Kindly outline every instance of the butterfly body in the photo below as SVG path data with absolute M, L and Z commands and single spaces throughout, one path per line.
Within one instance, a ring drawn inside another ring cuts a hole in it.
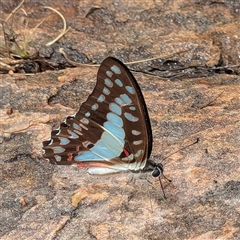
M 146 105 L 140 88 L 134 77 L 125 65 L 115 58 L 109 57 L 102 62 L 97 75 L 97 83 L 93 91 L 85 102 L 81 106 L 77 113 L 71 116 L 67 117 L 57 130 L 53 130 L 51 134 L 51 139 L 43 142 L 43 156 L 55 164 L 66 165 L 76 164 L 80 167 L 87 167 L 90 174 L 107 174 L 125 171 L 140 172 L 152 171 L 153 176 L 159 176 L 163 170 L 162 165 L 149 160 L 152 148 L 152 131 Z

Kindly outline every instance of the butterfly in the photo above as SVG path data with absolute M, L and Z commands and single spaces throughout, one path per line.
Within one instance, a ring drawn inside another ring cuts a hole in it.
M 43 142 L 43 157 L 50 160 L 52 164 L 67 165 L 76 164 L 80 167 L 87 167 L 89 173 L 101 175 L 130 171 L 135 173 L 140 172 L 152 172 L 152 177 L 159 177 L 163 172 L 163 165 L 154 161 L 149 159 L 152 151 L 152 133 L 150 120 L 144 98 L 140 88 L 136 80 L 127 67 L 120 61 L 112 57 L 108 57 L 102 63 L 99 68 L 97 75 L 97 82 L 95 88 L 86 101 L 81 105 L 79 110 L 76 114 L 69 116 L 61 123 L 59 128 L 51 132 L 51 139 Z

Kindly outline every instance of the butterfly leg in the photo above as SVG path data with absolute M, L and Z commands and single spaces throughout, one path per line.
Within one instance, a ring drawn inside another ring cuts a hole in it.
M 121 197 L 121 201 L 119 202 L 123 202 L 123 197 L 125 193 L 127 187 L 130 183 L 134 181 L 134 174 L 131 174 L 130 178 L 128 180 L 125 185 L 123 191 L 122 189 Z
M 160 185 L 162 190 L 162 194 L 158 191 L 160 190 L 156 188 L 152 182 L 148 179 L 146 179 L 147 183 L 151 186 L 158 192 L 160 197 L 161 197 L 165 202 L 166 198 L 163 186 L 161 179 L 160 177 L 159 179 Z

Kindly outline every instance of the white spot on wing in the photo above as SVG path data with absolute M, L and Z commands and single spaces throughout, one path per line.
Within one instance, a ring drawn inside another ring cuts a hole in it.
M 137 110 L 136 109 L 136 107 L 132 106 L 130 106 L 129 109 L 133 111 Z
M 134 156 L 136 157 L 140 157 L 138 156 L 143 155 L 143 150 L 141 149 L 137 151 Z
M 136 122 L 140 119 L 138 117 L 134 117 L 131 113 L 125 112 L 124 115 L 126 118 L 128 120 L 132 122 Z
M 79 135 L 83 135 L 82 132 L 79 131 L 74 129 L 73 132 Z
M 132 134 L 136 136 L 137 136 L 141 134 L 141 132 L 136 130 L 132 130 Z
M 123 161 L 130 161 L 134 159 L 134 155 L 132 154 L 131 154 L 127 157 L 122 158 Z
M 53 147 L 53 152 L 56 154 L 61 153 L 65 151 L 65 149 L 59 146 L 57 147 Z
M 133 141 L 133 144 L 135 145 L 139 145 L 144 141 L 142 140 L 136 140 L 138 141 Z
M 49 139 L 48 141 L 50 141 L 48 145 L 52 145 L 53 141 L 53 139 Z
M 84 125 L 81 123 L 79 124 L 83 129 L 88 130 L 88 128 Z
M 84 124 L 89 124 L 89 120 L 87 118 L 83 118 L 79 121 L 82 122 Z

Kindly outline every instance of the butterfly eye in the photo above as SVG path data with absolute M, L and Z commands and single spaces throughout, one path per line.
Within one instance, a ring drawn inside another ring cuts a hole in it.
M 152 174 L 153 177 L 160 177 L 158 176 L 162 175 L 163 171 L 163 167 L 161 163 L 157 164 L 157 165 L 153 171 Z
M 157 167 L 153 170 L 152 175 L 154 177 L 159 177 L 161 173 L 159 169 Z

